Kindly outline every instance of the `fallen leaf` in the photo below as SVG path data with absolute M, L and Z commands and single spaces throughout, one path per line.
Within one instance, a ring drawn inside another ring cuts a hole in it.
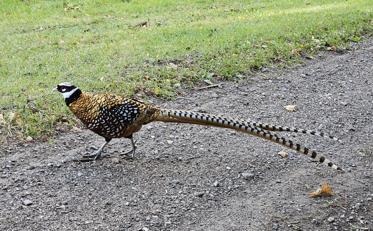
M 330 46 L 326 48 L 326 50 L 331 51 L 335 51 L 338 49 L 334 46 Z
M 285 106 L 285 109 L 290 112 L 294 112 L 297 111 L 297 106 L 295 105 L 289 105 Z
M 12 123 L 16 120 L 17 116 L 18 116 L 16 112 L 10 112 L 8 116 L 9 121 Z
M 279 155 L 283 158 L 287 158 L 288 157 L 288 153 L 284 151 L 281 151 L 277 154 Z
M 314 192 L 309 193 L 309 196 L 313 198 L 320 197 L 326 197 L 333 196 L 334 194 L 330 185 L 326 182 L 324 182 L 319 189 Z
M 8 118 L 11 124 L 14 124 L 19 126 L 23 125 L 23 121 L 22 121 L 21 117 L 18 112 L 10 112 L 8 116 Z
M 293 49 L 291 52 L 292 55 L 296 56 L 300 56 L 302 51 L 301 49 Z

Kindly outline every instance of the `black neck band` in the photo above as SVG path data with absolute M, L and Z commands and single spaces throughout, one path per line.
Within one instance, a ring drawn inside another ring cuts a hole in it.
M 79 98 L 81 94 L 82 93 L 80 89 L 77 89 L 70 97 L 65 99 L 65 102 L 67 106 Z

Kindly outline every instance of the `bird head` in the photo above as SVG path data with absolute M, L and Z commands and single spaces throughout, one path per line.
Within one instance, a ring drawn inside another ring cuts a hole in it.
M 65 99 L 67 99 L 71 97 L 79 88 L 78 88 L 70 83 L 65 82 L 57 85 L 53 90 L 55 90 L 61 93 Z

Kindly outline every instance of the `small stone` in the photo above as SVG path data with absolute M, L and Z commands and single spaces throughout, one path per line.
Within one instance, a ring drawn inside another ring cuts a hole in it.
M 149 231 L 149 229 L 150 228 L 144 227 L 140 230 L 143 231 Z
M 334 217 L 330 217 L 326 220 L 330 223 L 332 223 L 336 220 L 335 219 Z
M 213 184 L 214 187 L 218 187 L 220 185 L 218 181 L 215 181 Z
M 29 206 L 33 204 L 33 202 L 31 200 L 27 199 L 26 199 L 22 201 L 22 204 L 26 206 Z
M 172 140 L 168 140 L 166 141 L 169 145 L 173 143 L 173 141 Z
M 285 109 L 290 112 L 294 112 L 297 111 L 297 106 L 295 105 L 289 105 L 285 106 Z
M 289 154 L 288 153 L 284 151 L 280 151 L 279 153 L 278 151 L 278 155 L 279 155 L 283 158 L 287 158 Z
M 27 136 L 26 139 L 27 142 L 29 142 L 33 140 L 34 139 L 30 136 Z
M 241 177 L 242 175 L 243 179 L 248 180 L 250 180 L 254 178 L 256 176 L 252 173 L 248 172 L 243 172 L 242 174 L 241 172 Z

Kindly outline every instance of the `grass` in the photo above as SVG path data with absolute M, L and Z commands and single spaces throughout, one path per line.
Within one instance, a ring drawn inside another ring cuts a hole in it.
M 350 41 L 359 42 L 362 35 L 371 35 L 373 31 L 373 3 L 369 0 L 314 0 L 242 1 L 236 0 L 189 0 L 179 1 L 175 0 L 71 1 L 18 1 L 2 0 L 0 4 L 0 137 L 36 137 L 52 133 L 58 123 L 72 118 L 60 95 L 51 93 L 51 88 L 60 82 L 72 82 L 84 90 L 95 91 L 109 91 L 129 95 L 136 93 L 144 95 L 150 94 L 167 98 L 173 97 L 181 87 L 189 86 L 203 79 L 233 79 L 268 65 L 286 65 L 300 61 L 302 55 L 316 52 L 323 49 L 333 50 L 347 47 Z

